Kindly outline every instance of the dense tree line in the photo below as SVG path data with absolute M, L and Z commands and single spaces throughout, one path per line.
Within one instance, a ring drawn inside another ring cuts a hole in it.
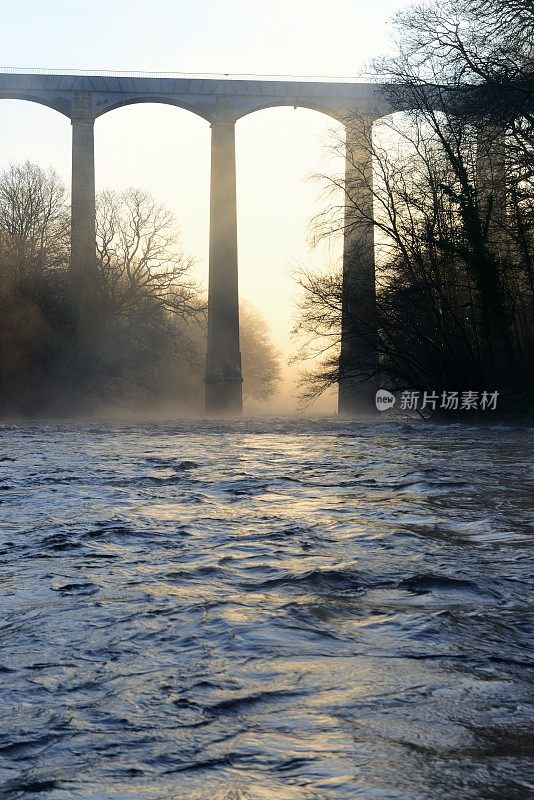
M 0 176 L 0 415 L 54 415 L 89 414 L 113 405 L 125 410 L 176 413 L 202 407 L 206 329 L 205 291 L 192 278 L 193 260 L 183 252 L 172 215 L 149 194 L 135 188 L 120 193 L 106 191 L 97 196 L 96 251 L 89 291 L 82 300 L 70 267 L 70 219 L 67 193 L 57 174 L 30 163 L 10 165 Z M 246 396 L 265 401 L 276 391 L 280 375 L 279 358 L 256 311 L 243 305 L 241 331 Z
M 443 0 L 418 5 L 396 16 L 397 54 L 375 65 L 391 99 L 407 111 L 371 123 L 368 117 L 353 115 L 347 120 L 348 141 L 358 141 L 358 150 L 348 152 L 349 167 L 346 176 L 329 176 L 330 187 L 343 193 L 343 204 L 330 206 L 318 220 L 320 236 L 362 225 L 362 219 L 374 226 L 377 264 L 377 310 L 379 366 L 372 375 L 355 362 L 353 374 L 363 381 L 372 379 L 395 389 L 500 391 L 503 410 L 532 409 L 534 376 L 534 7 L 529 0 Z M 303 270 L 298 277 L 303 290 L 298 327 L 305 337 L 301 356 L 325 352 L 319 366 L 305 375 L 305 396 L 312 397 L 338 379 L 342 283 L 341 272 L 320 273 Z M 349 316 L 349 326 L 355 337 L 376 337 L 364 319 Z M 373 213 L 363 199 L 370 190 L 373 195 Z M 366 167 L 370 156 L 373 161 L 372 175 Z M 344 140 L 333 145 L 344 153 Z M 353 255 L 357 269 L 357 244 Z

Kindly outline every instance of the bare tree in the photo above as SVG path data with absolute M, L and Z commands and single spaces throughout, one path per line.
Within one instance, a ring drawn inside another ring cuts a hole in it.
M 50 168 L 47 172 L 37 165 L 26 162 L 22 164 L 11 164 L 0 176 L 0 257 L 2 261 L 2 280 L 41 276 L 46 270 L 65 269 L 68 263 L 69 241 L 69 214 L 65 188 L 56 172 Z
M 192 278 L 193 259 L 184 252 L 172 214 L 146 192 L 134 188 L 121 193 L 105 191 L 97 199 L 97 284 L 81 315 L 69 276 L 69 218 L 66 192 L 57 175 L 28 163 L 11 166 L 0 178 L 0 412 L 30 414 L 88 412 L 111 401 L 125 407 L 176 408 L 189 402 L 197 409 L 203 387 L 206 328 L 206 303 L 203 291 Z M 251 396 L 266 398 L 275 390 L 279 372 L 278 360 L 259 316 L 244 309 L 242 323 L 243 358 L 247 375 L 245 386 Z
M 380 120 L 372 136 L 367 119 L 354 116 L 348 121 L 349 141 L 359 140 L 357 157 L 348 152 L 351 180 L 348 187 L 343 176 L 326 176 L 327 185 L 337 198 L 342 188 L 343 204 L 330 204 L 315 222 L 318 238 L 342 232 L 364 216 L 376 227 L 378 347 L 382 378 L 397 388 L 420 387 L 469 389 L 479 386 L 506 386 L 509 394 L 522 391 L 531 369 L 532 342 L 530 318 L 534 300 L 524 262 L 529 260 L 517 243 L 517 226 L 506 218 L 497 241 L 488 220 L 487 198 L 477 188 L 477 132 L 469 122 L 441 112 L 417 111 Z M 303 291 L 296 329 L 303 343 L 296 358 L 307 361 L 322 355 L 321 363 L 304 373 L 303 397 L 308 401 L 339 379 L 337 363 L 340 343 L 342 300 L 341 271 L 317 273 L 304 269 L 296 277 Z M 363 319 L 349 313 L 348 324 L 356 336 L 374 336 Z M 335 139 L 334 148 L 344 153 L 345 140 Z M 373 176 L 362 164 L 372 158 Z M 531 248 L 531 237 L 525 232 L 524 248 Z M 365 200 L 370 191 L 374 197 L 373 209 Z M 361 148 L 366 149 L 367 159 L 361 159 Z
M 533 362 L 534 142 L 534 8 L 529 0 L 446 0 L 415 5 L 396 16 L 397 55 L 375 65 L 387 87 L 386 92 L 405 113 L 378 121 L 372 133 L 368 120 L 355 115 L 347 119 L 348 141 L 359 141 L 357 154 L 348 152 L 350 183 L 345 176 L 326 176 L 326 183 L 344 202 L 330 205 L 317 221 L 317 237 L 348 232 L 364 218 L 376 228 L 378 345 L 381 374 L 397 387 L 468 388 L 491 386 L 505 388 L 510 406 L 528 404 Z M 307 337 L 300 358 L 326 349 L 323 364 L 305 377 L 308 398 L 336 380 L 341 320 L 341 274 L 314 274 L 304 270 L 297 278 L 304 292 L 299 312 L 300 328 Z M 352 316 L 345 296 L 345 316 L 356 337 L 366 336 L 365 321 Z M 373 176 L 361 165 L 373 161 Z M 337 140 L 334 146 L 343 154 L 345 142 Z M 374 209 L 365 199 L 372 191 Z
M 265 321 L 259 311 L 247 301 L 241 301 L 240 306 L 240 337 L 243 373 L 244 377 L 243 388 L 245 399 L 250 398 L 261 401 L 268 401 L 276 394 L 281 378 L 280 355 L 273 345 Z
M 120 193 L 108 190 L 100 193 L 97 199 L 97 253 L 104 293 L 119 297 L 124 309 L 141 297 L 151 297 L 156 304 L 170 312 L 186 316 L 200 311 L 198 287 L 190 277 L 193 261 L 192 257 L 185 254 L 180 245 L 175 221 L 170 211 L 160 204 L 147 191 L 131 188 Z

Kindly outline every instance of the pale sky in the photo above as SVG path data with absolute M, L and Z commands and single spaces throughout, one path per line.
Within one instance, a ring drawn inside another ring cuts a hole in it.
M 273 0 L 267 2 L 252 0 L 151 0 L 46 0 L 0 0 L 2 27 L 2 67 L 288 75 L 358 76 L 370 59 L 388 51 L 389 18 L 397 10 L 410 4 L 409 0 Z M 297 289 L 289 273 L 298 262 L 320 266 L 340 257 L 340 242 L 327 249 L 311 252 L 308 237 L 309 221 L 322 206 L 320 187 L 309 178 L 316 173 L 339 172 L 342 166 L 331 161 L 327 145 L 333 120 L 317 112 L 286 107 L 264 110 L 241 119 L 236 128 L 240 295 L 255 304 L 264 316 L 285 362 L 296 346 L 289 335 Z M 142 103 L 113 111 L 96 120 L 95 133 L 97 189 L 135 186 L 147 189 L 176 214 L 185 249 L 198 260 L 197 274 L 206 284 L 209 210 L 210 131 L 208 122 L 180 108 Z M 29 159 L 44 166 L 53 166 L 68 184 L 70 177 L 70 120 L 49 109 L 22 101 L 2 100 L 0 107 L 0 170 L 10 162 Z M 293 395 L 293 368 L 285 368 L 284 397 Z M 333 397 L 320 406 L 325 410 L 334 410 Z

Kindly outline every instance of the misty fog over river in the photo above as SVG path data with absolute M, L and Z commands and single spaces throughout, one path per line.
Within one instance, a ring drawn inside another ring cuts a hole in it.
M 57 800 L 205 800 L 391 800 L 528 800 L 534 791 L 526 763 L 532 748 L 531 625 L 532 448 L 533 428 L 498 426 L 441 425 L 419 422 L 348 423 L 337 419 L 260 421 L 2 426 L 0 462 L 0 796 L 6 800 L 35 797 Z

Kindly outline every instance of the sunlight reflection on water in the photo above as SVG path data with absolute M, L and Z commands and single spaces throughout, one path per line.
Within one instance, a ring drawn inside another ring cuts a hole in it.
M 532 524 L 531 430 L 507 427 L 481 428 L 410 423 L 352 424 L 336 420 L 274 420 L 266 422 L 3 426 L 0 462 L 0 585 L 2 589 L 1 653 L 0 792 L 5 797 L 83 798 L 265 800 L 376 798 L 402 800 L 525 800 L 533 795 L 527 776 L 532 696 L 528 681 L 532 637 L 528 550 Z

